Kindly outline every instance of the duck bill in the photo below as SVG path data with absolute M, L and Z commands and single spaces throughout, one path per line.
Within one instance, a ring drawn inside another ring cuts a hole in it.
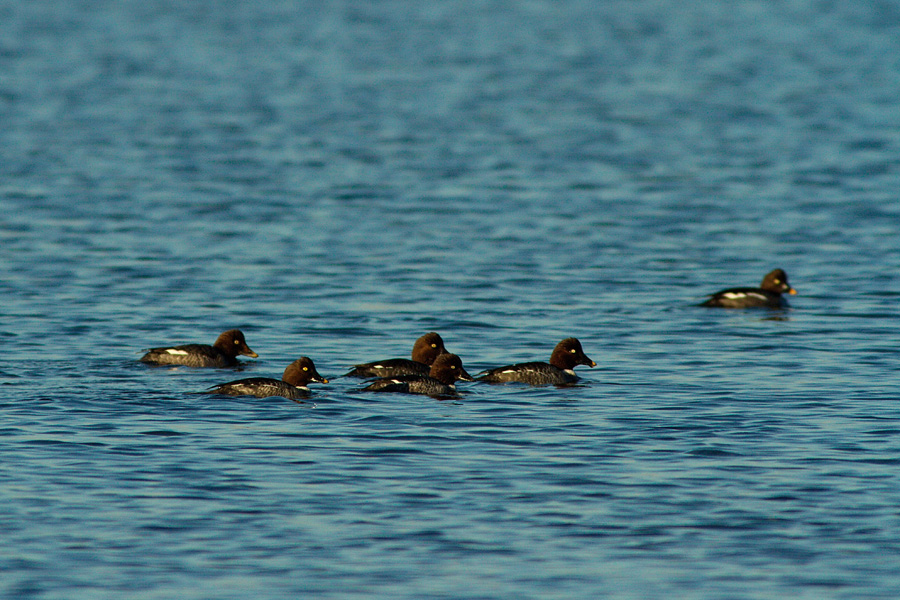
M 475 381 L 475 379 L 469 374 L 467 372 L 463 367 L 458 374 L 458 375 L 457 379 L 463 381 Z
M 258 358 L 258 354 L 247 347 L 242 353 L 243 355 L 248 356 L 254 358 Z
M 587 365 L 588 366 L 592 368 L 596 366 L 596 362 L 586 356 L 584 356 L 584 358 L 581 364 Z
M 789 288 L 787 292 L 787 293 L 791 295 L 795 295 L 797 294 L 797 290 L 793 288 Z

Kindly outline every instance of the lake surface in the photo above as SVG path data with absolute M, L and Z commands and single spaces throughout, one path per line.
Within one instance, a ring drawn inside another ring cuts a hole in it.
M 19 599 L 177 598 L 466 599 L 800 599 L 900 598 L 900 309 L 900 10 L 895 3 L 587 1 L 190 2 L 38 0 L 0 3 L 0 541 L 0 596 Z M 513 362 L 546 359 L 560 338 L 577 336 L 598 367 L 579 367 L 583 385 L 563 389 L 462 383 L 460 400 L 360 393 L 361 382 L 337 377 L 356 362 L 408 355 L 415 337 L 437 330 L 470 372 Z M 237 371 L 149 367 L 136 361 L 145 347 L 212 340 L 237 326 L 260 356 Z M 314 402 L 204 396 L 197 392 L 237 377 L 274 376 L 305 354 L 332 383 L 314 387 Z M 786 311 L 701 309 L 702 297 L 726 286 L 755 285 L 774 267 L 783 267 L 799 292 Z

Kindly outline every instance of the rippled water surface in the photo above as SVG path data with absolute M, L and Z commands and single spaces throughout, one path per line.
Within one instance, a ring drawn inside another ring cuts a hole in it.
M 0 548 L 0 594 L 17 599 L 177 598 L 808 599 L 900 597 L 900 425 L 897 335 L 900 259 L 900 11 L 893 3 L 588 1 L 304 2 L 0 1 Z M 337 378 L 354 362 L 407 355 L 416 336 L 437 330 L 470 370 L 547 357 L 557 340 L 575 335 L 599 366 L 579 369 L 583 385 L 566 389 L 460 384 L 460 400 L 360 393 L 360 381 Z M 147 346 L 212 340 L 238 326 L 260 356 L 237 371 L 150 368 L 136 361 Z M 332 383 L 314 387 L 314 402 L 200 396 L 206 387 L 239 377 L 274 376 L 305 354 Z M 705 294 L 733 285 L 755 285 L 773 267 L 785 268 L 799 293 L 785 311 L 726 311 L 697 308 Z

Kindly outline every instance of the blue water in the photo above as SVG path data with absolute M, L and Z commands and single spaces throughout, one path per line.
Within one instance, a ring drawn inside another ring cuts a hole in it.
M 181 598 L 618 599 L 900 598 L 900 351 L 897 346 L 900 253 L 900 7 L 893 2 L 441 1 L 323 2 L 33 0 L 0 3 L 0 593 L 15 599 Z M 436 330 L 471 372 L 516 361 L 546 360 L 557 340 L 576 335 L 599 367 L 580 369 L 584 385 L 567 389 L 461 384 L 461 400 L 365 395 L 357 381 L 338 378 L 315 388 L 314 402 L 199 396 L 207 386 L 243 376 L 278 376 L 294 358 L 308 354 L 329 379 L 356 362 L 407 355 L 415 337 Z M 147 346 L 211 341 L 232 326 L 241 328 L 260 357 L 235 371 L 148 368 L 136 360 Z M 728 286 L 755 285 L 775 266 L 786 269 L 798 294 L 787 311 L 720 311 L 697 308 L 704 295 Z

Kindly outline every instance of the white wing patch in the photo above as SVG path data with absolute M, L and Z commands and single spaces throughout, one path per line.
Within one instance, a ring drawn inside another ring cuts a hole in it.
M 753 292 L 730 292 L 724 294 L 723 298 L 731 300 L 745 298 L 750 297 L 759 299 L 763 300 L 767 300 L 767 297 L 761 294 Z
M 168 354 L 175 355 L 188 355 L 188 352 L 182 350 L 170 348 L 171 349 L 166 349 L 166 353 Z

